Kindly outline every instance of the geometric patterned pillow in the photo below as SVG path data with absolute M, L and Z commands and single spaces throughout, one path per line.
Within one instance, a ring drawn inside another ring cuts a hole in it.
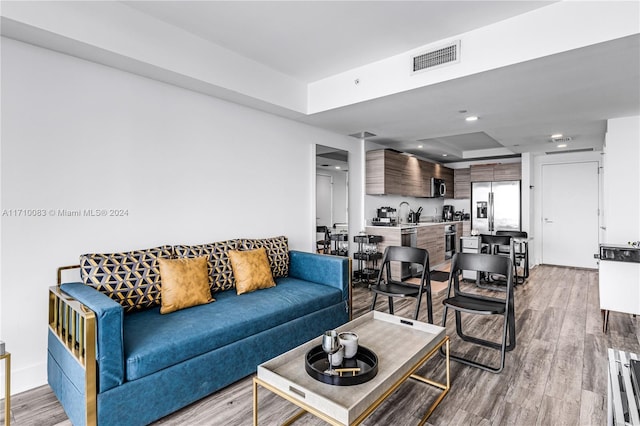
M 242 250 L 250 250 L 263 247 L 266 249 L 272 273 L 274 278 L 288 276 L 289 272 L 289 255 L 288 240 L 286 236 L 281 236 L 277 237 L 260 239 L 242 239 Z
M 231 289 L 235 287 L 235 280 L 232 267 L 228 255 L 229 250 L 237 250 L 240 244 L 240 240 L 230 240 L 205 244 L 189 246 L 185 245 L 178 245 L 174 246 L 174 251 L 177 258 L 190 258 L 206 256 L 208 260 L 209 286 L 212 293 Z
M 149 308 L 160 304 L 161 286 L 160 272 L 158 258 L 172 258 L 173 252 L 173 247 L 168 245 L 149 249 L 118 253 L 102 254 L 87 254 L 80 256 L 81 277 L 84 283 L 97 289 L 122 305 L 125 312 Z

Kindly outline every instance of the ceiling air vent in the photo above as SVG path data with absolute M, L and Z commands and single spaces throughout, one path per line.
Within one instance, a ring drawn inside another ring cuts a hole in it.
M 365 139 L 377 136 L 377 135 L 367 131 L 363 131 L 352 134 L 347 135 L 358 139 Z
M 563 136 L 565 137 L 555 138 L 551 138 L 550 137 L 549 142 L 556 143 L 567 143 L 572 141 L 573 139 L 572 137 L 568 136 Z
M 413 73 L 453 63 L 459 62 L 460 50 L 460 39 L 437 49 L 433 50 L 413 56 L 412 57 L 412 71 Z
M 582 148 L 582 149 L 562 150 L 545 152 L 545 154 L 549 155 L 558 154 L 577 153 L 582 152 L 587 152 L 594 151 L 594 149 L 592 148 Z

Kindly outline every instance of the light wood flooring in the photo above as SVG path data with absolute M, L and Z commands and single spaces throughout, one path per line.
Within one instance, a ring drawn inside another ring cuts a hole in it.
M 602 425 L 606 423 L 606 349 L 610 347 L 640 353 L 640 319 L 630 316 L 611 312 L 608 334 L 603 335 L 598 299 L 598 271 L 546 266 L 533 268 L 527 282 L 516 289 L 517 348 L 507 354 L 506 366 L 502 374 L 493 374 L 451 361 L 452 389 L 428 421 L 432 425 Z M 248 377 L 155 423 L 159 425 L 250 425 L 252 421 L 252 382 Z M 421 383 L 408 381 L 365 421 L 365 425 L 412 425 L 417 423 L 437 391 Z M 12 400 L 13 424 L 48 426 L 70 424 L 58 402 L 47 385 L 15 396 Z M 259 392 L 260 425 L 276 425 L 297 411 L 291 404 L 261 388 Z M 497 351 L 475 347 L 456 338 L 452 313 L 447 320 L 448 333 L 452 338 L 451 351 L 473 354 L 484 360 L 498 362 Z M 486 337 L 499 337 L 501 319 L 468 318 L 468 332 L 479 331 Z M 354 289 L 354 318 L 368 311 L 371 297 L 366 287 L 358 286 Z M 443 359 L 437 356 L 422 367 L 419 373 L 443 381 Z M 396 304 L 396 315 L 411 316 L 415 302 L 407 300 Z M 438 325 L 442 318 L 441 301 L 444 295 L 443 290 L 434 296 L 434 320 Z M 306 415 L 295 424 L 304 425 L 323 425 L 321 421 Z M 387 311 L 386 300 L 380 300 L 377 309 Z M 426 320 L 426 311 L 422 311 L 420 319 Z

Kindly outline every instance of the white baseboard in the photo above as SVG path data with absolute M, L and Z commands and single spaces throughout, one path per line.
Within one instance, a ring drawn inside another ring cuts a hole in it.
M 36 364 L 25 368 L 17 369 L 12 367 L 10 388 L 11 396 L 41 386 L 47 383 L 47 368 L 46 363 Z M 5 382 L 5 369 L 3 364 L 0 368 L 0 383 L 2 387 L 0 395 L 0 399 L 4 398 L 5 394 L 4 384 Z M 12 366 L 14 361 L 12 358 Z

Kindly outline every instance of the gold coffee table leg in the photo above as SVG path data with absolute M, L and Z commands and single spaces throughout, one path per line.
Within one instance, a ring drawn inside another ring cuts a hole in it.
M 255 376 L 252 381 L 253 385 L 253 426 L 257 426 L 258 424 L 258 386 Z
M 10 385 L 11 365 L 10 361 L 11 357 L 9 352 L 5 352 L 4 354 L 0 355 L 0 359 L 5 359 L 5 401 L 4 405 L 5 411 L 4 421 L 6 426 L 10 426 L 10 419 L 11 415 L 10 408 Z
M 438 388 L 442 390 L 440 394 L 428 409 L 424 416 L 422 418 L 419 425 L 424 425 L 443 399 L 448 394 L 450 387 L 450 364 L 449 347 L 450 341 L 447 336 L 439 345 L 434 348 L 434 352 L 439 349 L 445 344 L 446 362 L 446 384 L 439 383 L 419 375 L 413 374 L 410 377 L 415 380 L 419 381 Z

